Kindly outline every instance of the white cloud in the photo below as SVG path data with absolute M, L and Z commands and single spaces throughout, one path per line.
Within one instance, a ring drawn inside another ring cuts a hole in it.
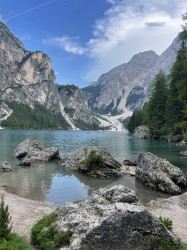
M 93 33 L 93 38 L 89 41 L 87 45 L 89 49 L 89 56 L 93 58 L 94 61 L 87 73 L 86 80 L 92 81 L 97 79 L 101 74 L 120 64 L 128 61 L 133 55 L 142 51 L 153 50 L 160 54 L 166 49 L 181 30 L 181 16 L 187 6 L 186 0 L 164 0 L 160 1 L 156 0 L 151 0 L 147 1 L 143 0 L 106 0 L 112 4 L 112 7 L 106 11 L 103 18 L 99 20 L 96 20 Z
M 85 53 L 86 49 L 78 45 L 77 41 L 78 37 L 72 37 L 74 38 L 67 36 L 61 36 L 63 37 L 59 37 L 49 38 L 42 41 L 46 44 L 56 45 L 54 46 L 56 46 L 63 49 L 68 52 L 75 54 L 81 55 Z

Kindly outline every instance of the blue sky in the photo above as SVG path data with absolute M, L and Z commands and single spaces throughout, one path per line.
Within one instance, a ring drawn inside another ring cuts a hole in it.
M 91 82 L 98 79 L 101 74 L 107 72 L 112 68 L 130 60 L 133 55 L 142 51 L 153 50 L 160 54 L 166 49 L 181 30 L 181 16 L 187 8 L 187 0 L 87 0 L 5 0 L 0 0 L 0 20 L 4 22 L 8 26 L 12 33 L 18 37 L 23 43 L 26 49 L 32 51 L 40 50 L 47 54 L 52 59 L 52 67 L 56 73 L 57 83 L 64 84 L 74 84 L 80 87 L 86 86 Z

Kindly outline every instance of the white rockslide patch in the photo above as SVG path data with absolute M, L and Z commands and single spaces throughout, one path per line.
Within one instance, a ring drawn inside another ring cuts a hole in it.
M 2 120 L 3 121 L 6 120 L 12 113 L 14 111 L 10 109 L 6 115 L 5 117 L 4 115 L 4 117 L 0 119 L 0 124 Z M 0 126 L 0 129 L 2 129 L 4 128 Z
M 121 120 L 122 120 L 132 115 L 132 111 L 126 110 L 124 110 L 126 111 L 122 114 L 114 116 L 110 115 L 100 115 L 100 118 L 97 117 L 97 118 L 101 124 L 99 125 L 101 126 L 105 126 L 103 127 L 110 126 L 110 131 L 122 131 L 126 130 L 123 126 L 121 122 Z
M 81 130 L 75 126 L 71 119 L 64 110 L 64 107 L 60 99 L 59 101 L 60 107 L 60 111 L 63 116 L 65 119 L 70 125 L 73 131 L 74 130 Z

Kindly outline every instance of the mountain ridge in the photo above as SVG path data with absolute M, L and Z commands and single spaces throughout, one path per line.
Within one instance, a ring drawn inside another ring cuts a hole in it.
M 112 114 L 116 113 L 125 112 L 128 110 L 133 110 L 142 107 L 144 103 L 149 99 L 148 94 L 150 89 L 150 85 L 155 76 L 161 68 L 168 75 L 172 65 L 176 58 L 176 54 L 180 44 L 177 36 L 170 46 L 159 56 L 152 50 L 144 52 L 141 52 L 133 56 L 129 62 L 120 65 L 101 75 L 96 82 L 90 84 L 89 86 L 82 89 L 85 93 L 88 99 L 88 102 L 92 109 L 107 114 Z

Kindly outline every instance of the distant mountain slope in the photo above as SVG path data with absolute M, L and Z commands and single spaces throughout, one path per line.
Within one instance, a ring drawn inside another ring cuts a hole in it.
M 40 51 L 34 52 L 26 51 L 21 41 L 12 34 L 4 23 L 0 22 L 0 101 L 3 105 L 0 105 L 0 113 L 4 120 L 6 120 L 5 106 L 8 111 L 8 106 L 14 107 L 13 113 L 9 115 L 7 122 L 2 122 L 8 126 L 13 127 L 13 122 L 19 114 L 19 118 L 16 122 L 18 127 L 21 126 L 21 109 L 26 110 L 31 113 L 36 112 L 44 112 L 49 117 L 57 115 L 66 118 L 67 124 L 63 119 L 54 117 L 49 119 L 57 121 L 58 125 L 54 128 L 68 129 L 67 123 L 69 123 L 69 128 L 76 129 L 79 127 L 83 127 L 82 123 L 84 123 L 84 127 L 91 127 L 93 123 L 99 125 L 99 122 L 96 120 L 88 107 L 88 104 L 83 92 L 77 88 L 70 96 L 67 90 L 72 88 L 70 87 L 61 87 L 61 90 L 59 91 L 54 72 L 51 66 L 51 61 L 49 57 Z M 33 120 L 34 115 L 26 117 L 31 123 L 23 123 L 27 128 L 29 124 L 33 124 L 34 128 L 37 127 L 41 128 L 41 124 L 46 126 L 47 122 L 42 120 L 40 124 L 36 124 Z M 75 110 L 74 114 L 68 112 L 68 109 Z M 15 102 L 19 104 L 23 104 L 27 106 L 16 105 Z M 37 105 L 43 105 L 44 109 L 39 106 Z M 62 125 L 58 123 L 62 121 Z
M 88 99 L 89 104 L 92 108 L 94 110 L 105 113 L 117 114 L 121 111 L 129 110 L 133 110 L 134 108 L 141 107 L 148 97 L 148 93 L 150 86 L 151 82 L 159 71 L 161 69 L 167 74 L 168 74 L 172 65 L 176 58 L 176 52 L 180 45 L 177 37 L 173 42 L 170 47 L 159 56 L 153 51 L 142 52 L 132 57 L 130 61 L 117 67 L 102 75 L 96 82 L 92 83 L 87 87 L 82 89 L 85 93 Z

